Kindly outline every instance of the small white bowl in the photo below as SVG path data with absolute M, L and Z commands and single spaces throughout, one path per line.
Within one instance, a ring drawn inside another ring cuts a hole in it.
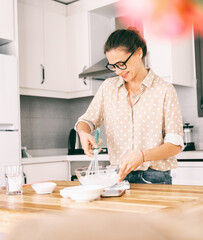
M 34 190 L 39 194 L 48 194 L 52 193 L 55 187 L 56 187 L 56 183 L 52 182 L 41 182 L 43 183 L 39 183 L 33 184 L 31 185 Z
M 60 191 L 60 195 L 65 198 L 66 198 L 70 197 L 71 199 L 76 201 L 79 202 L 87 202 L 92 201 L 100 197 L 103 192 L 105 188 L 105 186 L 99 185 L 95 185 L 93 186 L 82 186 L 68 187 L 61 190 Z

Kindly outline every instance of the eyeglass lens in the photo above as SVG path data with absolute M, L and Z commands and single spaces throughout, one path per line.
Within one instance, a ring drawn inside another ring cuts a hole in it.
M 127 68 L 126 62 L 127 64 L 127 62 L 131 57 L 134 53 L 136 51 L 133 51 L 130 56 L 125 60 L 127 61 L 122 62 L 118 62 L 114 64 L 109 64 L 109 62 L 106 66 L 109 70 L 114 71 L 116 71 L 116 67 L 122 70 L 128 69 Z

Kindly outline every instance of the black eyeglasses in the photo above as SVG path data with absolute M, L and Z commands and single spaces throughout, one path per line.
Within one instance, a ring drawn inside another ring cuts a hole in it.
M 127 68 L 126 62 L 127 64 L 127 62 L 135 52 L 136 51 L 133 51 L 130 56 L 125 60 L 127 61 L 122 62 L 118 62 L 114 64 L 111 64 L 107 63 L 106 68 L 112 71 L 116 71 L 116 67 L 122 70 L 128 69 Z

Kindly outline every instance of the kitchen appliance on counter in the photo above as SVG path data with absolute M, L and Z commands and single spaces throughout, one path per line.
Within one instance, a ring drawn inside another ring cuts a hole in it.
M 78 133 L 74 130 L 76 129 L 71 129 L 69 136 L 68 147 L 68 155 L 77 155 L 84 154 L 84 149 L 83 151 L 82 147 Z M 99 154 L 108 154 L 108 152 L 107 148 L 102 148 Z
M 190 125 L 190 123 L 185 123 L 183 127 L 184 140 L 184 144 L 185 146 L 184 151 L 194 151 L 195 149 L 195 143 L 193 141 L 192 130 L 194 126 Z
M 70 133 L 69 134 L 68 149 L 68 155 L 84 154 L 84 150 L 82 148 L 79 137 L 78 133 L 74 130 L 76 129 L 71 129 Z

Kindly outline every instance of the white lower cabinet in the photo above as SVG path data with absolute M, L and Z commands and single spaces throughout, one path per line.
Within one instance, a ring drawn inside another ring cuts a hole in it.
M 183 162 L 180 162 L 178 163 L 179 165 L 177 169 L 175 169 L 171 170 L 171 174 L 173 181 L 172 179 L 172 184 L 177 185 L 203 185 L 203 161 L 196 162 L 194 161 L 187 161 Z
M 21 134 L 17 131 L 11 132 L 3 131 L 1 132 L 0 130 L 0 146 L 1 144 L 0 151 L 0 186 L 1 186 L 5 185 L 4 170 L 4 166 L 9 165 L 18 165 L 20 162 L 20 138 L 19 134 Z
M 24 164 L 23 166 L 23 170 L 28 184 L 42 181 L 55 180 L 69 180 L 69 171 L 68 162 L 51 162 L 49 163 L 28 164 Z

